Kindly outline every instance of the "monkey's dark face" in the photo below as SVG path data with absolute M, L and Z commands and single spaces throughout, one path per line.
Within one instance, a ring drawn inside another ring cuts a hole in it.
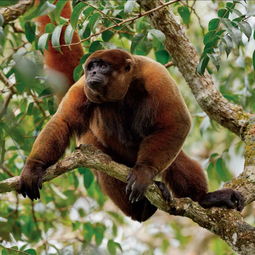
M 87 86 L 92 90 L 97 91 L 103 93 L 104 88 L 105 88 L 108 83 L 110 74 L 111 74 L 112 70 L 112 65 L 101 59 L 96 59 L 91 60 L 87 66 L 86 69 L 86 78 Z
M 133 76 L 133 66 L 134 62 L 132 56 L 126 52 L 121 50 L 101 50 L 92 54 L 88 59 L 85 64 L 85 75 L 86 79 L 85 88 L 85 93 L 89 100 L 95 103 L 110 102 L 121 100 L 126 94 Z

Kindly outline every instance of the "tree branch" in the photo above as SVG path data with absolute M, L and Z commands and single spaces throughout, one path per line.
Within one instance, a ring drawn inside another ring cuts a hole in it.
M 20 0 L 17 4 L 3 8 L 0 8 L 0 13 L 4 18 L 4 24 L 5 24 L 11 21 L 15 20 L 25 13 L 31 6 L 33 4 L 33 0 Z
M 234 210 L 218 208 L 204 209 L 195 202 L 188 198 L 174 199 L 169 203 L 164 200 L 157 186 L 153 184 L 148 189 L 146 192 L 146 196 L 149 200 L 149 201 L 160 209 L 170 214 L 184 216 L 188 217 L 203 227 L 220 236 L 224 240 L 236 251 L 246 255 L 254 254 L 255 246 L 255 228 L 244 222 L 240 213 Z M 47 169 L 46 173 L 43 179 L 44 182 L 49 181 L 67 172 L 79 167 L 84 167 L 103 172 L 124 182 L 125 182 L 130 169 L 124 165 L 119 164 L 111 160 L 109 156 L 96 149 L 90 145 L 82 145 L 70 155 L 66 157 Z M 18 190 L 19 184 L 19 177 L 14 177 L 0 182 L 0 193 L 8 192 L 14 190 Z
M 196 69 L 199 62 L 199 58 L 195 49 L 191 44 L 189 40 L 185 35 L 183 27 L 177 22 L 173 13 L 167 8 L 163 8 L 155 12 L 150 13 L 149 16 L 155 28 L 162 31 L 166 35 L 165 45 L 173 59 L 174 65 L 178 67 L 180 71 L 190 87 L 194 96 L 201 107 L 208 115 L 212 119 L 216 121 L 223 126 L 227 128 L 242 138 L 243 133 L 248 122 L 250 114 L 243 111 L 242 107 L 231 103 L 224 98 L 215 87 L 212 77 L 207 72 L 205 75 L 201 75 L 196 72 Z M 149 1 L 143 0 L 138 0 L 138 2 L 145 11 L 148 11 L 153 9 L 161 4 L 159 0 L 153 0 Z

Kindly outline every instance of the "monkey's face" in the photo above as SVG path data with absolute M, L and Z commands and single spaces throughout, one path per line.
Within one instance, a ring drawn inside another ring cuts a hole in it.
M 97 51 L 90 56 L 87 60 L 85 64 L 85 75 L 86 79 L 85 86 L 85 93 L 89 100 L 95 103 L 112 102 L 122 100 L 126 94 L 133 77 L 133 67 L 134 63 L 132 55 L 124 51 L 123 50 L 103 50 Z

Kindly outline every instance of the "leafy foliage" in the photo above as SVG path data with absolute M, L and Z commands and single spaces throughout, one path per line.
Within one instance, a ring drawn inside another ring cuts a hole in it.
M 14 23 L 6 24 L 0 14 L 0 72 L 9 80 L 10 84 L 0 83 L 0 181 L 20 174 L 25 158 L 29 153 L 35 138 L 56 109 L 54 102 L 51 82 L 43 71 L 42 53 L 50 41 L 55 48 L 60 49 L 60 37 L 63 33 L 65 44 L 70 46 L 74 31 L 78 31 L 85 50 L 84 55 L 73 74 L 75 81 L 84 73 L 82 66 L 90 54 L 99 49 L 123 48 L 135 54 L 146 55 L 163 64 L 169 63 L 171 57 L 164 47 L 165 35 L 160 31 L 153 28 L 146 16 L 140 15 L 139 6 L 135 0 L 121 1 L 80 1 L 74 0 L 72 15 L 70 21 L 59 16 L 66 1 L 60 1 L 56 4 L 52 1 L 40 1 L 40 6 L 32 8 Z M 184 230 L 188 228 L 196 228 L 193 225 L 167 218 L 162 226 L 162 221 L 159 225 L 153 219 L 146 224 L 140 225 L 131 224 L 119 211 L 114 210 L 102 193 L 91 170 L 81 168 L 44 185 L 41 195 L 41 200 L 33 203 L 15 194 L 1 195 L 0 212 L 0 253 L 5 254 L 77 254 L 82 251 L 88 254 L 97 254 L 101 252 L 108 254 L 118 254 L 130 251 L 136 254 L 166 254 L 178 246 L 181 254 L 184 249 L 190 249 L 190 242 L 196 242 L 196 237 Z M 213 74 L 221 92 L 227 99 L 241 105 L 251 112 L 255 110 L 255 90 L 254 11 L 252 4 L 235 0 L 233 1 L 213 1 L 214 3 L 199 1 L 183 1 L 171 6 L 182 22 L 201 55 L 201 60 L 196 70 L 203 75 L 206 69 Z M 227 181 L 234 175 L 232 168 L 237 166 L 233 158 L 241 158 L 243 149 L 239 140 L 210 120 L 197 105 L 176 69 L 172 67 L 171 72 L 183 94 L 193 117 L 193 129 L 185 145 L 185 150 L 200 158 L 210 179 L 209 184 L 212 189 L 218 188 L 222 182 Z M 229 248 L 217 239 L 208 237 L 208 248 L 215 254 L 230 254 Z M 44 14 L 50 14 L 51 23 L 47 25 L 45 33 L 39 37 L 33 19 Z M 204 10 L 209 3 L 216 11 L 207 11 L 213 18 L 205 17 Z M 129 246 L 130 232 L 137 243 L 137 247 Z M 19 1 L 1 1 L 0 6 L 11 5 Z M 139 228 L 147 229 L 143 232 L 141 239 L 139 235 Z M 208 29 L 203 35 L 204 23 L 208 24 Z M 161 215 L 161 222 L 165 217 Z M 73 141 L 71 149 L 75 146 Z

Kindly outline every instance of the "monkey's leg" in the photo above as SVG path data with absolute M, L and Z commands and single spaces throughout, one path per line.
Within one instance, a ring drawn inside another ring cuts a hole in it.
M 97 172 L 98 179 L 99 183 L 103 190 L 112 200 L 126 215 L 131 217 L 132 219 L 137 221 L 142 222 L 148 219 L 149 218 L 156 212 L 157 208 L 150 203 L 145 197 L 138 201 L 139 202 L 132 203 L 130 202 L 125 190 L 126 186 L 126 184 L 106 174 L 99 172 Z
M 168 183 L 171 189 L 176 197 L 189 197 L 195 201 L 198 201 L 200 205 L 206 208 L 215 207 L 224 207 L 232 209 L 242 210 L 244 205 L 244 200 L 242 195 L 238 192 L 234 190 L 230 189 L 223 189 L 213 192 L 208 193 L 207 188 L 207 184 L 205 176 L 203 171 L 200 165 L 195 161 L 190 158 L 182 152 L 181 152 L 171 166 L 164 172 L 165 183 Z

